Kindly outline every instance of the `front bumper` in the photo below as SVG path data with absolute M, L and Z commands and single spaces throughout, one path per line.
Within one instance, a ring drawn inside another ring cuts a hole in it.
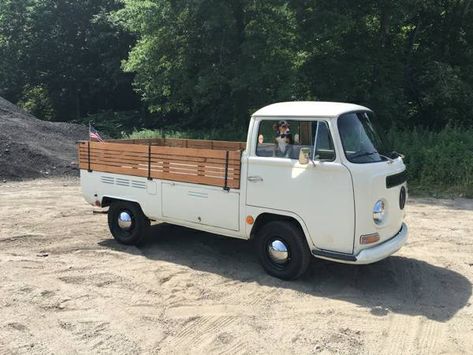
M 384 242 L 373 247 L 362 250 L 356 257 L 356 264 L 368 264 L 376 262 L 385 258 L 393 254 L 397 251 L 404 245 L 408 238 L 408 229 L 407 225 L 403 223 L 400 232 L 392 238 Z
M 405 243 L 408 237 L 408 227 L 404 222 L 399 232 L 389 240 L 370 248 L 364 249 L 356 255 L 350 255 L 317 251 L 313 251 L 314 256 L 324 259 L 343 263 L 354 264 L 368 264 L 376 262 L 386 258 L 398 251 Z

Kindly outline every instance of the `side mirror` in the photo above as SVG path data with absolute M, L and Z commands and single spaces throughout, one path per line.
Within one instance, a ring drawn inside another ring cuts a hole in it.
M 299 156 L 299 163 L 302 165 L 307 165 L 309 162 L 310 152 L 310 148 L 305 147 L 304 149 L 304 147 L 300 149 Z

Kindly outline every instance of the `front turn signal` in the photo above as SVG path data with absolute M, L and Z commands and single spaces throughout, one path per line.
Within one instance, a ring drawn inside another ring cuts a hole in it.
M 364 245 L 369 244 L 375 243 L 379 241 L 380 239 L 380 237 L 378 233 L 372 233 L 374 234 L 362 235 L 360 238 L 360 244 Z

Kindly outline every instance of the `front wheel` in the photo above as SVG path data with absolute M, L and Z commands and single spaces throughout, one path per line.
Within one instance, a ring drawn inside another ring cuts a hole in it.
M 124 201 L 113 201 L 108 212 L 108 220 L 109 228 L 114 238 L 120 243 L 128 245 L 136 245 L 142 242 L 146 232 L 150 225 L 150 221 L 143 213 L 139 205 L 135 203 Z
M 263 226 L 256 236 L 256 240 L 259 259 L 266 272 L 271 275 L 284 280 L 293 280 L 299 278 L 307 269 L 310 263 L 311 255 L 304 235 L 300 229 L 293 223 L 285 221 L 273 221 Z

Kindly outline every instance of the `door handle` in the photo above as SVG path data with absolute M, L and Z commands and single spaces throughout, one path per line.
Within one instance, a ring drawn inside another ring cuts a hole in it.
M 248 176 L 248 181 L 253 182 L 259 182 L 263 181 L 263 178 L 259 176 Z

